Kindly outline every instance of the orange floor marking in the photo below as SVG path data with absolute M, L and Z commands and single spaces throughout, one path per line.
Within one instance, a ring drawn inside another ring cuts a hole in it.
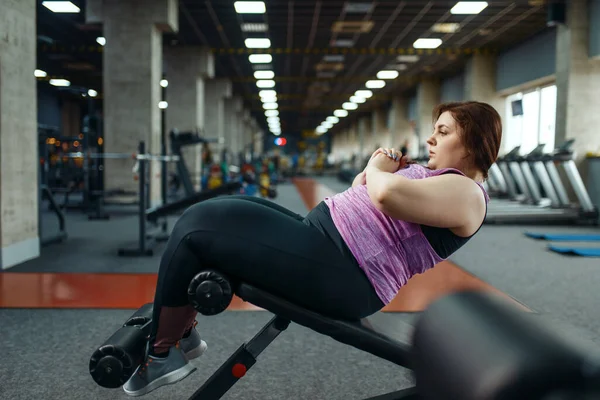
M 98 274 L 76 273 L 15 273 L 5 272 L 0 274 L 0 308 L 73 308 L 82 309 L 100 308 L 135 309 L 146 303 L 153 301 L 157 278 L 157 274 Z M 256 306 L 243 301 L 235 296 L 229 308 L 229 310 L 259 310 Z
M 414 276 L 399 292 L 393 301 L 385 307 L 383 311 L 394 312 L 415 312 L 424 310 L 430 303 L 442 296 L 459 291 L 472 290 L 491 292 L 501 296 L 515 303 L 519 307 L 529 311 L 525 306 L 494 287 L 462 269 L 450 261 L 443 261 L 423 274 Z M 295 178 L 293 181 L 308 210 L 313 208 L 327 196 L 331 196 L 336 193 L 325 186 L 310 178 Z

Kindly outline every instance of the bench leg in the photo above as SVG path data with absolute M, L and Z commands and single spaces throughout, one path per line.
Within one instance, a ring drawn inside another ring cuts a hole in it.
M 290 321 L 277 316 L 275 316 L 247 343 L 238 348 L 222 366 L 191 396 L 189 400 L 219 399 L 256 363 L 256 359 L 261 352 L 284 330 L 288 327 Z

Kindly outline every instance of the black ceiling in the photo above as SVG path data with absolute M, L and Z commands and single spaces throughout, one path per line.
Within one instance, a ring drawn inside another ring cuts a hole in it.
M 266 0 L 266 14 L 236 14 L 232 0 L 179 0 L 179 33 L 165 35 L 164 45 L 203 45 L 211 47 L 215 55 L 217 76 L 230 78 L 234 83 L 234 90 L 245 99 L 246 105 L 261 124 L 266 125 L 253 74 L 255 70 L 248 60 L 249 50 L 244 47 L 244 39 L 250 37 L 268 37 L 271 41 L 271 50 L 252 50 L 252 52 L 270 52 L 273 56 L 272 68 L 274 72 L 282 127 L 285 133 L 297 133 L 304 129 L 313 129 L 359 89 L 380 70 L 402 64 L 399 78 L 387 82 L 386 88 L 374 90 L 375 96 L 349 115 L 364 111 L 389 100 L 390 94 L 413 89 L 417 79 L 423 76 L 448 76 L 459 70 L 472 52 L 498 52 L 546 29 L 546 7 L 541 0 L 524 1 L 488 0 L 489 5 L 479 15 L 451 15 L 450 10 L 457 1 L 397 0 L 361 1 L 372 5 L 367 12 L 346 12 L 346 5 L 359 1 L 327 0 Z M 38 65 L 51 75 L 67 77 L 76 85 L 101 89 L 102 69 L 102 52 L 95 39 L 101 34 L 101 27 L 86 25 L 85 20 L 85 0 L 71 0 L 83 9 L 81 14 L 54 14 L 41 5 L 41 0 L 38 6 Z M 331 29 L 337 21 L 372 21 L 370 31 L 363 33 L 335 33 Z M 412 50 L 413 42 L 420 37 L 442 38 L 444 43 L 438 50 Z M 249 33 L 241 31 L 241 23 L 267 23 L 267 33 Z M 454 33 L 435 33 L 431 28 L 438 23 L 460 23 L 460 29 Z M 419 53 L 419 61 L 412 63 L 397 62 L 399 54 Z M 344 55 L 341 62 L 323 63 L 325 55 Z M 352 47 L 335 47 L 334 41 L 351 39 Z M 339 64 L 337 72 L 330 69 L 333 64 Z

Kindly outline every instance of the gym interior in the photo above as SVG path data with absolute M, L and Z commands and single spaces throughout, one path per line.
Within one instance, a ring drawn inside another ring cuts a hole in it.
M 312 0 L 217 1 L 173 0 L 4 0 L 0 2 L 0 342 L 0 399 L 129 399 L 113 380 L 125 379 L 140 360 L 112 335 L 127 328 L 144 341 L 144 306 L 153 301 L 159 263 L 170 231 L 181 214 L 194 203 L 240 194 L 262 197 L 304 216 L 324 198 L 346 190 L 377 147 L 397 148 L 418 163 L 427 163 L 433 108 L 442 102 L 476 100 L 492 104 L 503 119 L 501 152 L 484 185 L 491 197 L 484 226 L 463 248 L 427 272 L 414 276 L 390 304 L 368 321 L 338 321 L 317 315 L 251 288 L 240 288 L 220 312 L 199 314 L 197 328 L 209 349 L 194 363 L 198 370 L 184 380 L 149 393 L 147 399 L 417 399 L 598 399 L 600 327 L 598 288 L 600 284 L 600 133 L 600 0 L 370 1 Z M 232 357 L 242 353 L 251 360 L 245 364 Z M 113 362 L 101 359 L 110 346 Z

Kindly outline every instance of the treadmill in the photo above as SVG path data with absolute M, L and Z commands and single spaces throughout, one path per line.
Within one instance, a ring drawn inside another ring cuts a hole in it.
M 550 198 L 550 204 L 536 205 L 521 205 L 501 206 L 494 198 L 490 202 L 485 223 L 490 224 L 579 224 L 583 223 L 598 224 L 598 211 L 591 201 L 574 161 L 574 153 L 572 149 L 574 138 L 562 144 L 549 154 L 541 154 L 537 151 L 533 153 L 528 161 L 532 164 L 545 193 Z M 535 194 L 527 184 L 528 179 L 532 182 L 532 176 L 526 178 L 519 164 L 525 160 L 509 160 L 510 172 L 515 173 L 514 177 L 516 182 L 522 179 L 517 185 L 525 190 L 530 203 L 535 203 Z M 578 200 L 579 204 L 570 204 L 565 187 L 558 174 L 557 165 L 563 168 Z

